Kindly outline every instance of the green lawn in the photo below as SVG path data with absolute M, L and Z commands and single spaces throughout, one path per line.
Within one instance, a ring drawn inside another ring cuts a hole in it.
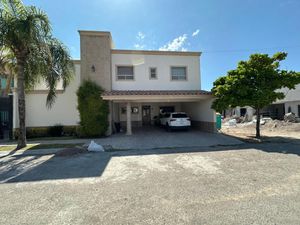
M 28 144 L 27 147 L 20 149 L 21 150 L 33 150 L 42 149 L 59 148 L 67 148 L 79 146 L 83 144 L 84 143 L 80 144 L 76 143 L 78 144 Z M 0 146 L 0 151 L 11 151 L 15 150 L 15 149 L 17 145 L 2 145 L 4 146 Z

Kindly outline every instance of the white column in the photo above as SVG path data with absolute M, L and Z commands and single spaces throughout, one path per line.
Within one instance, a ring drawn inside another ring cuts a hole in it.
M 128 101 L 126 106 L 127 120 L 127 128 L 126 135 L 132 135 L 132 129 L 131 125 L 132 127 L 131 120 L 131 103 L 129 102 Z
M 111 101 L 108 102 L 109 107 L 108 122 L 109 124 L 108 129 L 106 133 L 107 137 L 108 136 L 112 135 L 113 128 L 112 125 L 113 127 L 112 118 L 112 113 L 113 115 L 112 106 L 113 102 Z

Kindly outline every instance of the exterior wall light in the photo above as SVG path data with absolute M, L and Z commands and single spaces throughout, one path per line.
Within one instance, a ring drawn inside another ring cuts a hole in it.
M 91 67 L 92 72 L 95 72 L 96 70 L 95 66 L 93 64 Z

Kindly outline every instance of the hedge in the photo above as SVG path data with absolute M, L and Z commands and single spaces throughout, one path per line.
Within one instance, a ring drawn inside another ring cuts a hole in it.
M 78 110 L 80 114 L 80 118 L 79 135 L 82 137 L 95 137 L 104 136 L 108 128 L 108 117 L 109 111 L 108 102 L 103 100 L 101 97 L 103 90 L 100 86 L 93 82 L 89 80 L 85 80 L 79 88 L 77 92 L 78 100 Z
M 70 136 L 78 136 L 78 126 L 71 126 L 53 125 L 55 126 L 43 127 L 27 127 L 26 130 L 26 137 L 29 138 L 34 138 L 51 137 Z M 14 138 L 16 139 L 18 136 L 18 131 L 17 127 L 14 131 Z

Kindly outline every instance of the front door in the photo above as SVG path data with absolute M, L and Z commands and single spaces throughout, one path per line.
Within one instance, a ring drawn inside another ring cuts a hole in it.
M 145 125 L 151 125 L 151 107 L 149 106 L 142 106 L 142 124 Z

